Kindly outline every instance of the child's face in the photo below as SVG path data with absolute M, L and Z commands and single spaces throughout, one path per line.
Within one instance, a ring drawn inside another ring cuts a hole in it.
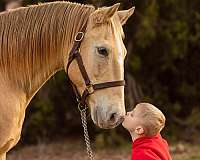
M 123 127 L 127 129 L 127 130 L 132 132 L 133 131 L 135 130 L 137 126 L 141 125 L 141 117 L 139 116 L 140 114 L 139 115 L 140 111 L 139 108 L 136 106 L 132 111 L 128 112 L 127 113 L 124 118 L 124 122 L 122 123 Z

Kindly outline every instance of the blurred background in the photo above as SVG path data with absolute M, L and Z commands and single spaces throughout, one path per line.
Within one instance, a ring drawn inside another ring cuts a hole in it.
M 77 0 L 72 2 L 76 2 L 86 4 L 91 4 L 97 7 L 104 6 L 109 6 L 119 2 L 121 3 L 120 9 L 128 9 L 135 5 L 136 8 L 135 13 L 128 21 L 124 28 L 126 38 L 124 40 L 128 53 L 125 64 L 125 77 L 127 84 L 125 90 L 125 99 L 127 111 L 131 110 L 137 102 L 148 102 L 152 103 L 160 109 L 166 115 L 167 121 L 165 129 L 162 131 L 162 135 L 169 141 L 170 146 L 170 150 L 173 155 L 173 159 L 192 160 L 200 160 L 200 74 L 200 0 L 134 0 Z M 81 146 L 79 150 L 84 150 L 83 134 L 75 97 L 64 72 L 59 72 L 40 90 L 31 102 L 27 110 L 26 117 L 20 142 L 13 150 L 10 154 L 10 159 L 22 159 L 26 155 L 36 154 L 37 159 L 45 159 L 43 153 L 48 150 L 50 156 L 55 151 L 53 143 L 58 148 L 57 155 L 62 154 L 61 151 L 66 152 L 71 152 L 70 156 L 74 156 L 79 153 L 72 151 L 73 147 L 68 148 L 64 145 L 71 145 L 75 147 Z M 131 139 L 127 131 L 120 126 L 112 130 L 103 130 L 96 127 L 88 117 L 89 132 L 94 146 L 97 150 L 97 156 L 105 155 L 104 150 L 106 148 L 111 149 L 109 156 L 118 154 L 126 159 L 130 158 L 131 144 Z M 9 9 L 48 1 L 26 0 L 0 0 L 0 10 L 3 11 Z M 28 146 L 35 146 L 38 148 L 33 148 L 34 153 L 27 149 Z M 111 151 L 117 147 L 117 154 Z M 66 154 L 64 159 L 70 158 Z M 28 159 L 35 159 L 31 155 Z M 84 153 L 81 158 L 74 159 L 83 159 Z

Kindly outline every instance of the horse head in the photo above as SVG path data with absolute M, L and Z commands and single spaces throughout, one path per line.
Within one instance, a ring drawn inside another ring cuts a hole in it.
M 80 51 L 83 63 L 91 82 L 95 84 L 106 82 L 118 81 L 119 80 L 124 80 L 124 61 L 126 54 L 126 49 L 123 43 L 123 31 L 122 27 L 126 22 L 129 17 L 133 14 L 134 8 L 127 10 L 122 11 L 118 11 L 119 4 L 112 5 L 114 6 L 100 8 L 94 11 L 89 17 L 85 34 L 82 42 L 80 47 Z M 124 93 L 124 86 L 117 86 L 98 90 L 96 91 L 87 98 L 87 103 L 91 110 L 91 115 L 93 122 L 97 125 L 102 128 L 113 128 L 122 122 L 123 118 L 125 114 Z M 75 60 L 69 70 L 69 77 L 77 87 L 80 94 L 84 93 L 85 85 L 84 80 L 78 67 L 78 66 Z

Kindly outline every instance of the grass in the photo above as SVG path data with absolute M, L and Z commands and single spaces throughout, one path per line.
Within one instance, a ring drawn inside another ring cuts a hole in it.
M 50 160 L 48 159 L 55 160 L 88 160 L 85 150 L 85 146 L 82 142 L 71 140 L 67 140 L 65 141 L 48 144 L 41 143 L 37 145 L 31 146 L 25 146 L 17 149 L 13 149 L 8 155 L 8 160 Z M 200 160 L 200 145 L 182 144 L 175 144 L 170 147 L 171 153 L 173 160 Z M 130 160 L 131 158 L 131 146 L 130 144 L 124 147 L 114 149 L 112 148 L 106 148 L 96 149 L 95 152 L 95 156 L 96 160 Z
M 182 152 L 179 153 L 178 151 L 172 154 L 173 160 L 200 160 L 200 145 L 198 144 L 194 145 L 190 144 L 183 144 L 184 148 Z

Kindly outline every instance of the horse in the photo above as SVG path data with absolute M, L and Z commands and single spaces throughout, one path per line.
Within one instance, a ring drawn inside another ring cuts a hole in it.
M 126 49 L 123 43 L 124 33 L 122 27 L 134 11 L 134 7 L 127 10 L 118 11 L 119 3 L 109 7 L 103 7 L 96 9 L 94 6 L 68 2 L 59 2 L 59 1 L 23 7 L 0 13 L 0 160 L 5 160 L 7 152 L 17 144 L 20 138 L 23 123 L 25 116 L 25 111 L 29 103 L 33 97 L 43 85 L 47 81 L 57 72 L 62 70 L 66 70 L 67 61 L 70 51 L 73 46 L 75 36 L 82 28 L 84 24 L 87 24 L 85 33 L 79 49 L 81 52 L 83 63 L 92 83 L 97 83 L 124 79 L 124 60 L 127 53 Z M 87 103 L 91 111 L 91 118 L 96 125 L 102 128 L 114 128 L 119 124 L 121 117 L 125 115 L 124 94 L 124 86 L 120 86 L 98 90 L 87 98 Z M 73 61 L 70 66 L 68 72 L 69 77 L 76 86 L 80 94 L 84 91 L 85 85 L 76 61 Z

